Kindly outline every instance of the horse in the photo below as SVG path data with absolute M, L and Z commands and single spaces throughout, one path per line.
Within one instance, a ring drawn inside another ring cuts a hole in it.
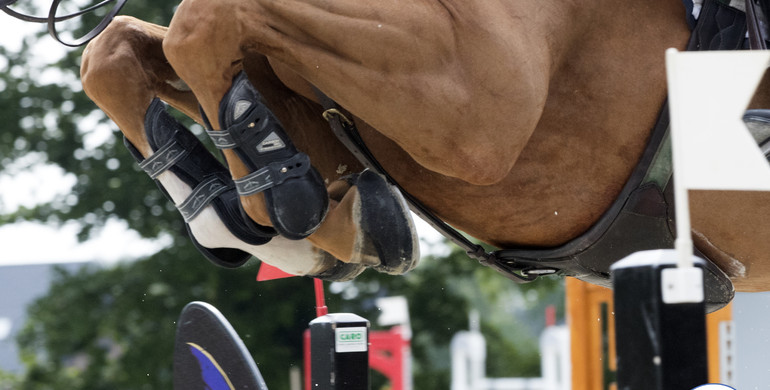
M 744 13 L 720 2 L 707 0 L 696 23 L 681 0 L 657 0 L 642 2 L 544 0 L 535 2 L 508 1 L 288 0 L 183 0 L 167 28 L 126 16 L 117 17 L 83 52 L 81 75 L 85 93 L 119 126 L 139 163 L 149 161 L 173 134 L 186 132 L 165 118 L 163 101 L 206 127 L 214 140 L 226 131 L 225 143 L 234 142 L 230 129 L 241 104 L 264 106 L 265 120 L 285 130 L 256 146 L 284 146 L 289 138 L 295 147 L 301 201 L 276 206 L 289 195 L 237 192 L 242 217 L 258 231 L 274 229 L 269 242 L 250 242 L 228 232 L 227 220 L 207 207 L 187 223 L 192 237 L 202 251 L 233 247 L 294 274 L 349 279 L 368 267 L 399 275 L 417 266 L 414 229 L 393 182 L 446 223 L 487 244 L 520 254 L 533 253 L 528 264 L 537 264 L 539 253 L 561 253 L 595 229 L 609 212 L 635 204 L 622 215 L 656 215 L 648 226 L 628 225 L 645 236 L 671 235 L 670 176 L 629 195 L 626 189 L 659 126 L 666 99 L 665 50 L 724 43 L 730 29 L 735 30 L 732 46 L 742 46 L 746 26 Z M 770 233 L 770 194 L 762 192 L 691 191 L 692 234 L 698 251 L 727 276 L 738 291 L 762 291 L 770 289 L 770 241 L 761 238 Z M 602 284 L 608 267 L 634 244 L 621 235 L 591 233 L 603 239 L 611 255 L 590 257 L 579 267 L 568 266 L 571 253 L 552 263 L 556 271 Z M 329 115 L 356 125 L 361 139 L 392 180 L 385 185 L 360 162 L 329 130 Z M 180 173 L 149 171 L 179 207 L 195 189 Z M 224 147 L 225 172 L 237 181 L 262 168 L 249 162 L 248 153 Z M 380 246 L 389 245 L 371 219 L 399 225 L 393 232 L 399 264 L 385 264 Z M 287 228 L 276 214 L 295 209 L 308 210 L 296 229 Z M 733 24 L 708 35 L 700 24 L 727 14 Z M 754 108 L 770 107 L 765 80 L 751 103 Z M 334 100 L 340 109 L 323 107 L 325 98 Z M 373 206 L 380 197 L 390 202 L 384 209 Z M 189 156 L 209 153 L 197 148 Z

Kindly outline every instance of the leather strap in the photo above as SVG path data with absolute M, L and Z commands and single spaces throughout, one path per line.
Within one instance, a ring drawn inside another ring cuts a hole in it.
M 18 0 L 0 0 L 0 10 L 13 17 L 23 21 L 35 23 L 46 23 L 48 27 L 48 31 L 51 36 L 60 43 L 66 46 L 73 47 L 81 46 L 87 43 L 103 31 L 120 11 L 128 0 L 106 0 L 80 11 L 62 16 L 55 16 L 61 0 L 53 0 L 49 13 L 46 17 L 41 17 L 24 14 L 10 9 L 9 5 L 13 4 Z M 112 2 L 116 3 L 99 24 L 82 37 L 72 42 L 65 42 L 60 38 L 55 26 L 56 23 L 74 18 L 85 14 L 105 6 Z
M 390 183 L 398 188 L 407 202 L 411 210 L 441 234 L 464 250 L 472 258 L 487 266 L 496 270 L 511 280 L 518 283 L 533 281 L 541 274 L 550 274 L 556 271 L 548 269 L 539 274 L 536 271 L 528 274 L 523 273 L 521 268 L 511 262 L 500 261 L 496 252 L 488 252 L 480 245 L 474 243 L 461 233 L 436 216 L 430 209 L 400 186 L 394 178 L 387 173 L 365 144 L 353 122 L 338 104 L 315 87 L 314 90 L 324 109 L 323 117 L 328 121 L 333 132 L 343 145 L 367 168 L 384 176 Z

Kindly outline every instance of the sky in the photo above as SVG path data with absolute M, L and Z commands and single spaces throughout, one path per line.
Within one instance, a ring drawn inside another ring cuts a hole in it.
M 125 221 L 111 220 L 95 238 L 79 244 L 76 237 L 78 229 L 75 223 L 68 223 L 61 227 L 29 222 L 0 226 L 0 266 L 37 263 L 93 261 L 108 264 L 149 255 L 157 251 L 170 241 L 167 237 L 154 240 L 142 240 L 137 233 L 129 229 Z M 7 169 L 12 173 L 0 175 L 0 213 L 11 212 L 21 206 L 29 207 L 51 200 L 58 195 L 67 193 L 76 180 L 57 166 L 37 163 L 30 168 Z M 45 25 L 21 22 L 0 12 L 0 45 L 12 50 L 18 50 L 24 36 L 45 30 Z M 34 55 L 28 59 L 32 66 L 60 57 L 68 49 L 49 37 L 44 37 L 35 48 Z M 435 253 L 443 251 L 440 235 L 416 216 L 420 236 L 424 239 L 422 253 Z M 86 140 L 97 144 L 114 135 L 110 129 L 92 132 Z M 8 72 L 7 63 L 0 57 L 0 72 Z M 48 8 L 50 1 L 34 1 Z M 46 77 L 57 77 L 43 74 L 43 83 Z M 33 161 L 36 156 L 29 156 Z

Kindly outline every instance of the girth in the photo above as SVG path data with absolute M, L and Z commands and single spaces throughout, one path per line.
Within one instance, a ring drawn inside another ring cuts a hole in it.
M 668 106 L 664 105 L 641 158 L 617 199 L 589 230 L 565 244 L 554 248 L 509 248 L 492 252 L 487 251 L 444 222 L 418 200 L 399 186 L 412 210 L 446 237 L 466 251 L 469 256 L 496 270 L 513 281 L 522 282 L 532 281 L 541 275 L 559 274 L 575 277 L 594 284 L 611 287 L 609 268 L 611 264 L 634 252 L 651 249 L 674 248 L 674 213 Z M 747 30 L 746 14 L 715 0 L 706 0 L 692 34 L 687 50 L 733 50 L 742 48 Z M 366 167 L 385 175 L 394 185 L 399 185 L 382 167 L 365 145 L 353 123 L 336 103 L 321 92 L 316 91 L 325 109 L 324 116 L 329 122 L 335 135 Z M 710 311 L 718 309 L 728 303 L 734 296 L 733 286 L 728 277 L 712 261 L 707 261 L 706 298 Z M 696 250 L 698 256 L 709 259 Z

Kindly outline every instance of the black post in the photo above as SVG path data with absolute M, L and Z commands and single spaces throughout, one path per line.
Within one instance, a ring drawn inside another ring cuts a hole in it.
M 355 314 L 343 313 L 335 313 L 319 317 L 310 322 L 311 373 L 311 390 L 369 390 L 369 375 L 368 344 L 369 324 L 368 320 Z
M 617 380 L 618 390 L 690 390 L 708 382 L 705 314 L 706 314 L 703 285 L 704 260 L 695 258 L 695 267 L 683 271 L 676 267 L 677 253 L 673 250 L 655 250 L 635 253 L 611 266 L 613 284 L 617 354 Z

